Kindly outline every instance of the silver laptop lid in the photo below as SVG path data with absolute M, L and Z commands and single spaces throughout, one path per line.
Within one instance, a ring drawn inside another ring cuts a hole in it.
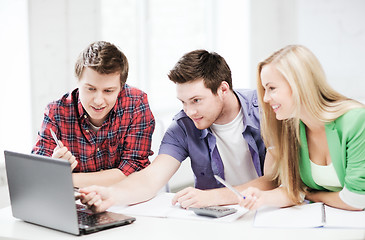
M 78 235 L 79 231 L 72 179 L 70 166 L 68 161 L 60 159 L 56 159 L 32 154 L 24 154 L 7 151 L 4 151 L 10 198 L 12 208 L 13 216 L 22 220 L 51 228 Z

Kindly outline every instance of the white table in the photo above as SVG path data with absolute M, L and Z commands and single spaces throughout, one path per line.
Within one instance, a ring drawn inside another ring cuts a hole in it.
M 141 239 L 145 240 L 152 239 L 159 239 L 188 240 L 192 239 L 209 240 L 220 239 L 218 240 L 239 239 L 291 239 L 295 240 L 302 239 L 308 240 L 321 239 L 365 239 L 365 229 L 329 229 L 323 228 L 301 229 L 282 229 L 256 228 L 252 227 L 255 212 L 250 212 L 246 214 L 237 221 L 229 223 L 224 223 L 205 221 L 197 221 L 168 218 L 140 217 L 136 217 L 137 219 L 133 224 L 103 231 L 79 237 L 21 221 L 12 217 L 11 208 L 7 207 L 0 209 L 0 239 L 99 239 L 121 239 L 130 240 Z

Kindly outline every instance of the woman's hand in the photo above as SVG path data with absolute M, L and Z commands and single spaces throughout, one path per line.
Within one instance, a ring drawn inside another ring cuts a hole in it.
M 254 187 L 250 187 L 248 188 L 242 192 L 241 192 L 245 199 L 240 198 L 240 202 L 239 205 L 250 210 L 255 210 L 259 208 L 264 205 L 265 205 L 267 194 L 267 192 Z

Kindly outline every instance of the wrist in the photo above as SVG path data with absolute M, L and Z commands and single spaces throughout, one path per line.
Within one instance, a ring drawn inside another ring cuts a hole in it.
M 102 200 L 106 201 L 107 200 L 110 204 L 110 206 L 118 204 L 123 204 L 120 200 L 124 199 L 120 197 L 119 197 L 117 193 L 118 193 L 118 190 L 111 186 L 110 187 L 106 187 L 105 192 L 107 193 L 103 194 L 105 199 Z M 118 202 L 117 199 L 120 199 Z
M 239 204 L 241 200 L 238 196 L 229 189 L 227 188 L 222 188 L 220 192 L 220 196 L 217 197 L 220 199 L 221 203 L 220 205 L 226 205 L 235 204 Z
M 227 205 L 232 204 L 238 204 L 238 200 L 236 195 L 232 193 L 229 189 L 225 188 L 218 188 L 220 189 L 215 189 L 207 190 L 203 191 L 208 195 L 206 197 L 208 205 L 211 206 Z

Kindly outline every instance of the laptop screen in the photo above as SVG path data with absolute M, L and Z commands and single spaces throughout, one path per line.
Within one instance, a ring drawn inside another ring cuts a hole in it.
M 80 232 L 79 227 L 74 194 L 70 165 L 68 161 L 61 159 L 56 159 L 38 155 L 17 153 L 16 152 L 4 151 L 5 155 L 5 161 L 9 188 L 9 192 L 13 216 L 22 220 L 43 226 L 78 235 L 82 233 L 88 233 L 87 230 L 91 232 L 102 230 L 103 226 L 100 224 L 94 229 L 88 227 Z M 105 228 L 123 225 L 133 222 L 136 219 L 123 215 L 123 217 L 119 217 L 120 222 L 110 223 L 105 223 Z

